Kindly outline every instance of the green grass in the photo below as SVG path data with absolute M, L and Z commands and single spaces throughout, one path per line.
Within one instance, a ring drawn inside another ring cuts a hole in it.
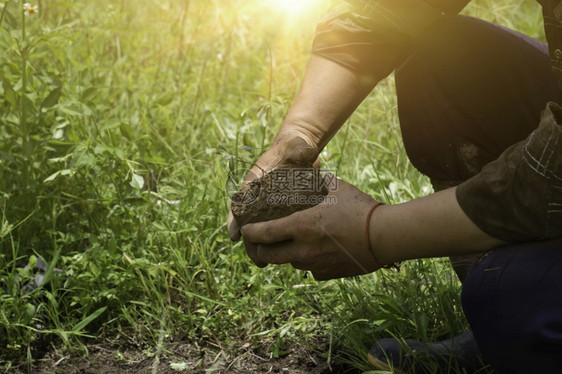
M 231 243 L 225 230 L 232 176 L 239 176 L 266 149 L 296 93 L 307 61 L 314 25 L 326 7 L 294 21 L 272 10 L 265 1 L 234 2 L 225 0 L 135 1 L 39 1 L 39 15 L 22 16 L 20 1 L 3 0 L 0 6 L 0 362 L 5 371 L 25 363 L 29 368 L 46 349 L 65 354 L 85 354 L 87 344 L 121 336 L 121 343 L 133 341 L 153 354 L 160 354 L 171 341 L 184 340 L 224 347 L 243 341 L 279 356 L 295 341 L 325 337 L 332 343 L 330 352 L 362 369 L 370 370 L 364 355 L 375 338 L 390 336 L 435 340 L 463 331 L 467 327 L 459 305 L 459 285 L 444 259 L 408 261 L 401 272 L 388 271 L 353 279 L 319 282 L 287 266 L 258 269 L 246 258 L 242 243 Z M 397 203 L 429 193 L 430 183 L 409 164 L 400 139 L 392 79 L 388 79 L 372 94 L 322 153 L 324 167 L 337 170 L 338 176 L 386 203 Z M 536 4 L 517 0 L 475 1 L 467 12 L 513 27 L 537 37 L 543 37 L 540 10 Z M 25 294 L 20 287 L 35 276 L 22 266 L 33 265 L 37 255 L 49 263 L 45 286 Z

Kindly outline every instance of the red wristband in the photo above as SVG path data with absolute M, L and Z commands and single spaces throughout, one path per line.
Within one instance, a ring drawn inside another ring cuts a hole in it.
M 380 206 L 385 204 L 381 202 L 376 202 L 371 208 L 367 216 L 366 225 L 366 236 L 367 240 L 368 250 L 375 264 L 377 270 L 381 268 L 389 269 L 392 268 L 396 269 L 398 272 L 400 269 L 400 263 L 396 263 L 388 265 L 381 265 L 376 256 L 372 247 L 370 243 L 370 235 L 369 228 L 372 215 L 376 208 Z
M 375 209 L 382 205 L 385 205 L 381 202 L 376 202 L 371 208 L 369 212 L 368 213 L 366 223 L 366 234 L 368 250 L 374 262 L 377 269 L 378 269 L 383 267 L 377 259 L 374 253 L 374 251 L 370 243 L 370 230 L 369 230 L 371 218 Z

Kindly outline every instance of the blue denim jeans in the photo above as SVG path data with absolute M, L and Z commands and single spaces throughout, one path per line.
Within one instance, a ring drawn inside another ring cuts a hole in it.
M 562 373 L 562 238 L 548 241 L 523 243 L 493 250 L 483 257 L 471 270 L 463 285 L 462 298 L 463 308 L 485 361 L 501 373 L 515 374 L 542 373 L 547 374 Z

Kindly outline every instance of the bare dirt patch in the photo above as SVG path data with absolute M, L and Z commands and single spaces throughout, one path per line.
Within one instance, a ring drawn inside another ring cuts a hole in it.
M 168 345 L 158 358 L 154 355 L 133 348 L 125 349 L 109 345 L 92 345 L 88 347 L 89 355 L 85 357 L 61 356 L 54 352 L 49 353 L 43 358 L 38 360 L 31 371 L 32 373 L 107 374 L 136 373 L 140 374 L 155 373 L 169 374 L 186 373 L 200 374 L 217 373 L 231 373 L 235 374 L 256 373 L 334 374 L 345 373 L 355 374 L 360 372 L 340 362 L 334 361 L 328 363 L 327 358 L 321 353 L 328 346 L 312 347 L 305 347 L 295 346 L 289 349 L 287 354 L 280 358 L 275 358 L 269 353 L 261 352 L 248 344 L 244 344 L 229 354 L 230 349 L 225 350 L 215 347 L 200 347 L 196 344 L 186 343 L 174 343 Z M 22 367 L 15 372 L 20 373 L 28 372 L 26 368 Z

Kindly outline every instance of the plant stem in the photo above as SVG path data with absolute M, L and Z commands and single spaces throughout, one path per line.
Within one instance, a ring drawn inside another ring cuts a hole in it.
M 29 163 L 26 166 L 23 171 L 24 185 L 27 185 L 29 171 L 31 163 L 29 159 L 30 154 L 29 149 L 29 132 L 26 115 L 25 100 L 27 88 L 27 72 L 26 74 L 27 60 L 26 35 L 25 9 L 22 4 L 21 11 L 21 43 L 20 47 L 21 63 L 21 76 L 22 82 L 20 102 L 20 125 L 22 140 L 22 150 L 24 155 Z

